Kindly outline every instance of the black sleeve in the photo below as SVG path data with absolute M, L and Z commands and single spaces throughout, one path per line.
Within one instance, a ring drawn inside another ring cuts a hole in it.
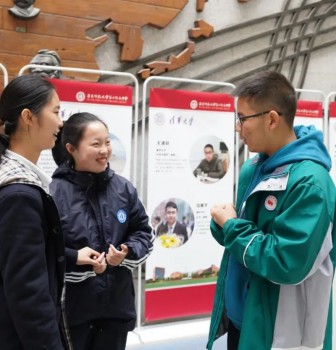
M 39 193 L 35 195 L 30 191 L 25 191 L 21 185 L 21 189 L 0 196 L 0 271 L 3 284 L 3 292 L 7 302 L 8 309 L 20 341 L 25 349 L 39 349 L 43 348 L 56 350 L 63 349 L 60 336 L 55 303 L 50 296 L 47 264 L 46 259 L 44 233 L 42 227 L 43 203 Z
M 59 214 L 63 232 L 64 235 L 65 245 L 67 241 L 66 239 L 67 233 L 66 225 L 68 214 L 69 216 L 69 210 L 65 209 L 64 206 L 67 203 L 63 195 L 62 191 L 62 187 L 58 181 L 53 180 L 49 186 L 51 194 L 58 209 Z M 78 250 L 67 247 L 65 247 L 66 265 L 66 271 L 70 273 L 76 265 L 78 257 Z M 92 270 L 92 267 L 89 268 Z
M 132 195 L 130 203 L 130 219 L 128 233 L 128 237 L 125 243 L 130 249 L 130 253 L 122 265 L 126 264 L 130 264 L 131 267 L 135 267 L 145 261 L 153 249 L 154 234 L 150 225 L 149 224 L 149 219 L 144 207 L 137 194 L 137 192 L 134 188 Z M 129 263 L 128 259 L 133 261 Z

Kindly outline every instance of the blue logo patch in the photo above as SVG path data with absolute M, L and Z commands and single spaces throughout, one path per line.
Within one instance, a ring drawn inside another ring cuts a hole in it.
M 119 209 L 117 213 L 117 217 L 119 222 L 121 223 L 125 223 L 127 219 L 127 215 L 125 210 L 121 209 Z

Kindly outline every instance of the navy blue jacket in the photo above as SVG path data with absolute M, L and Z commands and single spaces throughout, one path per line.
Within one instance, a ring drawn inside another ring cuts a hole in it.
M 57 210 L 52 198 L 37 186 L 17 183 L 5 186 L 0 189 L 0 348 L 6 350 L 18 350 L 22 349 L 35 350 L 40 349 L 59 350 L 63 348 L 59 327 L 60 313 L 60 302 L 64 280 L 65 265 L 64 250 L 64 243 Z
M 67 270 L 66 277 L 67 286 L 66 301 L 66 310 L 69 326 L 74 326 L 90 320 L 105 318 L 115 322 L 115 326 L 127 331 L 132 330 L 135 325 L 136 315 L 134 301 L 134 291 L 132 269 L 144 262 L 153 248 L 152 242 L 153 236 L 148 217 L 133 185 L 126 179 L 114 173 L 111 169 L 107 168 L 105 172 L 98 174 L 74 171 L 70 166 L 65 164 L 60 167 L 55 171 L 50 188 L 59 210 L 66 243 Z M 127 244 L 129 252 L 125 260 L 117 267 L 109 266 L 103 274 L 95 275 L 91 265 L 76 266 L 77 250 L 87 246 L 100 252 L 107 252 L 110 244 L 118 247 L 122 244 Z

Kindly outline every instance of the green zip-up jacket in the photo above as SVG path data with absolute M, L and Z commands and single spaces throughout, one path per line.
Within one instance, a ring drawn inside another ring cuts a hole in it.
M 244 218 L 229 219 L 222 228 L 212 221 L 211 230 L 214 237 L 225 249 L 219 273 L 207 347 L 211 349 L 215 339 L 226 332 L 227 323 L 224 294 L 228 258 L 230 254 L 250 271 L 249 287 L 244 310 L 239 350 L 332 350 L 331 297 L 335 258 L 333 246 L 336 242 L 333 226 L 335 214 L 335 186 L 329 175 L 327 166 L 309 158 L 314 158 L 308 156 L 306 160 L 298 160 L 292 163 L 283 164 L 267 173 L 245 199 L 245 194 L 249 185 L 252 181 L 259 157 L 247 161 L 241 169 L 238 188 L 237 207 L 244 209 Z M 293 153 L 292 160 L 300 158 L 300 141 L 289 150 Z M 315 135 L 316 131 L 305 130 L 303 137 L 308 137 L 311 132 Z M 292 158 L 283 153 L 280 158 L 286 161 Z

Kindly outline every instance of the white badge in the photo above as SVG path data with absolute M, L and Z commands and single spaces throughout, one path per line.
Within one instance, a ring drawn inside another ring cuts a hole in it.
M 272 211 L 276 208 L 277 204 L 277 198 L 275 197 L 276 196 L 271 195 L 267 196 L 267 197 L 265 201 L 265 206 L 267 210 Z

